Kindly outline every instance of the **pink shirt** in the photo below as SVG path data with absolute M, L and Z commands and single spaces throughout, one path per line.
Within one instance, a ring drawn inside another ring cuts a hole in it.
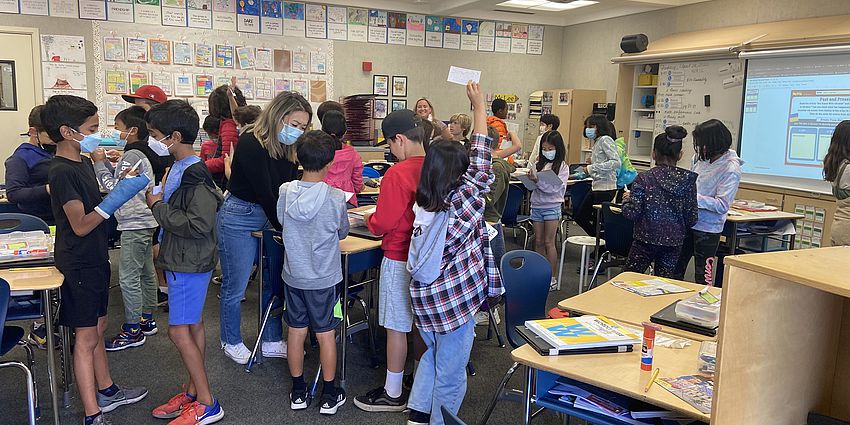
M 328 173 L 324 179 L 324 182 L 331 186 L 346 192 L 354 193 L 358 193 L 363 190 L 363 165 L 361 157 L 355 148 L 344 144 L 342 149 L 335 151 L 334 161 Z M 348 201 L 353 205 L 357 206 L 356 196 L 354 196 Z

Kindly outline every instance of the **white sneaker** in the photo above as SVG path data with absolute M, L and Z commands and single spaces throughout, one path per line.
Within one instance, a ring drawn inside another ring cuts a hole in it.
M 551 293 L 551 291 L 555 291 L 559 288 L 557 288 L 558 283 L 557 279 L 553 277 L 551 280 L 549 289 Z
M 230 358 L 237 363 L 243 365 L 248 363 L 251 353 L 248 349 L 243 343 L 240 343 L 236 345 L 225 345 L 224 350 L 225 355 Z
M 262 353 L 264 357 L 271 358 L 287 358 L 287 345 L 285 341 L 278 341 L 274 342 L 262 342 Z
M 483 311 L 479 311 L 481 312 L 476 313 L 474 317 L 476 327 L 477 326 L 484 326 L 488 325 L 489 321 L 489 319 L 487 313 Z

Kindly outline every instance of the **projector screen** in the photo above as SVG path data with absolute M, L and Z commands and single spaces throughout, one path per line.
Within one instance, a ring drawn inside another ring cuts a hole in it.
M 746 181 L 829 193 L 829 185 L 822 179 L 822 161 L 828 149 L 832 134 L 838 122 L 850 118 L 850 55 L 832 55 L 749 59 L 744 93 L 740 153 L 746 164 L 742 167 Z

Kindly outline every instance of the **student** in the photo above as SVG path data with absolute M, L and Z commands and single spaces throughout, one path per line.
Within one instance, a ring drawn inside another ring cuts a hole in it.
M 539 129 L 540 133 L 534 145 L 529 157 L 529 162 L 536 163 L 539 156 L 539 146 L 542 135 L 549 131 L 558 131 L 560 124 L 560 120 L 558 116 L 553 114 L 543 114 L 540 119 L 540 127 Z
M 402 390 L 404 368 L 407 355 L 407 334 L 411 332 L 414 320 L 410 289 L 411 277 L 407 267 L 408 254 L 413 228 L 414 216 L 413 207 L 425 156 L 424 136 L 421 119 L 410 110 L 399 110 L 391 113 L 382 121 L 382 130 L 391 151 L 400 161 L 391 167 L 383 177 L 379 196 L 374 214 L 365 214 L 364 219 L 371 233 L 383 237 L 381 246 L 384 252 L 379 281 L 379 325 L 387 329 L 387 368 L 385 384 L 355 398 L 354 404 L 360 409 L 371 412 L 402 412 L 406 409 L 407 396 Z
M 312 108 L 302 95 L 292 92 L 282 92 L 273 99 L 262 112 L 256 123 L 245 128 L 232 158 L 232 173 L 224 203 L 218 213 L 217 225 L 222 275 L 220 309 L 221 331 L 220 338 L 225 355 L 239 364 L 247 364 L 251 353 L 243 343 L 241 332 L 241 304 L 253 266 L 258 254 L 259 242 L 251 233 L 271 228 L 282 230 L 276 214 L 279 187 L 284 183 L 294 180 L 297 174 L 295 143 L 312 120 Z M 286 350 L 280 318 L 271 318 L 263 335 L 262 354 L 266 357 L 286 358 Z M 263 297 L 269 300 L 271 293 L 266 292 Z
M 415 105 L 415 113 L 422 121 L 427 121 L 433 125 L 434 129 L 434 136 L 427 139 L 429 140 L 439 136 L 450 139 L 451 135 L 446 124 L 437 118 L 432 103 L 426 98 L 423 97 L 418 99 Z M 429 134 L 426 131 L 426 136 Z
M 167 101 L 167 96 L 163 90 L 159 87 L 154 85 L 143 85 L 138 88 L 135 93 L 124 95 L 121 96 L 125 101 L 137 106 L 141 107 L 146 111 L 150 110 L 152 107 Z
M 692 256 L 695 260 L 695 283 L 706 284 L 706 259 L 716 256 L 721 234 L 725 224 L 727 214 L 737 192 L 741 176 L 741 168 L 742 162 L 731 148 L 732 144 L 732 134 L 720 120 L 711 119 L 696 126 L 693 132 L 694 147 L 696 152 L 692 168 L 698 175 L 697 181 L 698 221 L 688 234 L 683 244 L 682 253 L 677 264 L 674 277 L 683 281 L 685 272 Z
M 617 137 L 615 141 L 621 164 L 617 172 L 617 187 L 619 199 L 620 200 L 628 185 L 632 184 L 636 178 L 638 174 L 631 162 L 628 156 L 626 142 L 624 137 Z M 614 123 L 609 121 L 611 128 L 612 137 L 616 137 L 617 133 Z
M 204 120 L 202 128 L 209 137 L 210 138 L 202 142 L 199 155 L 203 161 L 214 158 L 219 145 L 220 145 L 218 135 L 220 124 L 220 119 L 212 116 L 207 116 Z
M 499 150 L 497 150 L 496 155 L 502 158 L 507 158 L 521 150 L 521 139 L 514 133 L 509 131 L 504 120 L 507 118 L 507 113 L 508 109 L 506 101 L 502 99 L 494 99 L 491 105 L 493 116 L 487 117 L 487 125 L 492 126 L 498 130 L 500 137 Z
M 235 147 L 238 142 L 239 134 L 236 121 L 232 118 L 234 113 L 239 107 L 247 105 L 240 89 L 234 83 L 230 85 L 223 85 L 216 88 L 210 95 L 208 99 L 208 107 L 209 115 L 219 119 L 218 141 L 219 145 L 213 158 L 205 161 L 208 168 L 213 175 L 224 173 L 224 163 L 223 156 L 228 155 L 235 151 Z
M 334 101 L 325 101 L 320 104 L 316 110 L 316 116 L 319 122 L 322 122 L 326 113 L 330 111 L 336 111 L 342 113 L 344 116 L 344 109 L 343 105 L 338 102 Z
M 453 115 L 450 119 L 449 127 L 448 127 L 452 137 L 452 140 L 463 143 L 466 147 L 469 143 L 468 137 L 472 123 L 471 119 L 468 115 L 460 113 Z
M 158 330 L 153 314 L 157 307 L 157 281 L 153 262 L 152 241 L 157 223 L 145 202 L 144 189 L 114 213 L 118 223 L 117 229 L 121 231 L 119 257 L 119 279 L 124 307 L 125 320 L 121 330 L 117 335 L 105 343 L 106 351 L 118 351 L 143 345 L 146 341 L 146 336 L 156 335 Z M 139 147 L 150 149 L 147 143 L 149 136 L 143 107 L 133 106 L 118 113 L 115 118 L 113 137 L 124 152 L 114 168 L 101 150 L 97 150 L 90 155 L 101 187 L 109 193 L 129 170 L 136 166 L 137 173 L 145 176 L 152 181 L 149 186 L 153 185 L 154 175 L 150 160 Z
M 474 131 L 469 152 L 453 141 L 442 141 L 434 143 L 425 159 L 416 195 L 416 232 L 429 233 L 431 226 L 438 226 L 440 214 L 447 223 L 447 232 L 439 257 L 440 270 L 433 274 L 438 277 L 431 283 L 413 281 L 410 286 L 417 327 L 428 348 L 421 358 L 407 405 L 410 410 L 408 424 L 443 424 L 441 406 L 456 414 L 459 409 L 466 391 L 466 369 L 474 337 L 474 323 L 473 316 L 488 296 L 499 296 L 502 292 L 500 275 L 487 241 L 488 234 L 484 219 L 485 197 L 492 183 L 490 142 L 485 134 L 486 116 L 482 90 L 477 83 L 470 82 L 467 86 L 467 95 L 474 108 Z M 415 269 L 423 258 L 411 258 Z
M 40 120 L 40 112 L 43 106 L 36 106 L 31 111 L 28 118 L 28 131 L 20 136 L 28 136 L 27 142 L 21 144 L 5 162 L 6 194 L 9 203 L 15 204 L 21 212 L 39 217 L 49 224 L 53 224 L 54 220 L 51 209 L 49 187 L 47 183 L 49 163 L 54 156 L 56 149 L 56 145 L 45 132 Z
M 621 165 L 619 153 L 613 138 L 612 126 L 604 115 L 594 114 L 586 118 L 584 123 L 585 129 L 585 135 L 593 144 L 591 154 L 591 163 L 580 170 L 593 179 L 591 191 L 584 199 L 575 218 L 576 223 L 582 228 L 587 235 L 595 236 L 596 228 L 596 212 L 592 206 L 614 200 L 617 192 L 617 186 L 616 182 L 617 172 Z
M 57 155 L 51 162 L 48 176 L 53 214 L 56 219 L 55 266 L 64 276 L 64 283 L 60 288 L 62 301 L 59 312 L 59 324 L 73 329 L 75 336 L 73 351 L 73 370 L 85 416 L 84 425 L 99 425 L 108 423 L 103 414 L 120 406 L 138 402 L 148 394 L 145 388 L 119 387 L 112 381 L 104 345 L 110 274 L 107 240 L 107 227 L 101 224 L 122 205 L 147 186 L 149 179 L 143 176 L 123 178 L 106 198 L 101 197 L 91 160 L 80 153 L 92 153 L 100 143 L 97 109 L 93 103 L 83 98 L 69 95 L 55 95 L 48 99 L 40 114 L 41 122 L 50 139 L 57 144 Z
M 673 278 L 685 236 L 698 219 L 696 186 L 697 174 L 676 166 L 682 155 L 682 140 L 687 136 L 687 132 L 682 126 L 671 126 L 655 138 L 652 156 L 655 166 L 650 170 L 639 175 L 634 182 L 631 192 L 625 193 L 622 213 L 624 217 L 634 222 L 634 238 L 624 271 L 644 273 L 650 265 L 654 265 L 654 276 Z
M 555 240 L 560 223 L 565 195 L 567 181 L 569 177 L 569 165 L 565 162 L 566 150 L 561 134 L 555 130 L 543 134 L 541 141 L 538 162 L 531 164 L 529 176 L 537 185 L 530 197 L 531 217 L 535 234 L 535 251 L 547 258 L 554 272 L 557 268 L 558 255 Z M 553 184 L 539 179 L 538 172 L 551 171 L 558 175 L 560 180 L 559 184 Z M 550 287 L 554 289 L 557 284 L 557 278 L 553 275 Z
M 324 182 L 345 192 L 354 194 L 348 200 L 355 208 L 358 204 L 356 194 L 362 191 L 364 187 L 363 178 L 363 160 L 355 148 L 341 141 L 346 131 L 345 117 L 339 111 L 329 111 L 324 116 L 322 123 L 322 130 L 334 138 L 335 154 L 332 164 L 325 177 Z
M 831 241 L 833 246 L 850 245 L 850 172 L 846 169 L 850 161 L 850 120 L 844 120 L 838 124 L 833 133 L 828 151 L 824 159 L 824 179 L 832 184 L 833 195 L 837 198 L 837 205 L 833 221 L 831 233 Z
M 174 418 L 169 425 L 200 425 L 216 423 L 224 417 L 224 412 L 219 403 L 211 394 L 204 362 L 205 350 L 205 333 L 202 315 L 209 282 L 217 263 L 215 215 L 223 200 L 207 168 L 193 150 L 193 144 L 197 136 L 199 118 L 193 107 L 183 100 L 171 100 L 151 109 L 146 116 L 150 132 L 156 139 L 166 142 L 176 161 L 163 181 L 161 193 L 154 194 L 150 191 L 146 194 L 147 202 L 161 228 L 161 253 L 157 260 L 158 265 L 164 270 L 169 288 L 169 336 L 179 352 L 190 379 L 187 389 L 152 411 L 154 417 L 162 419 Z
M 243 129 L 248 125 L 252 124 L 256 121 L 259 116 L 261 112 L 261 107 L 254 105 L 248 105 L 242 106 L 233 111 L 233 118 L 237 125 L 239 129 Z
M 297 155 L 304 170 L 301 180 L 285 183 L 280 187 L 277 208 L 277 217 L 283 228 L 284 247 L 311 247 L 306 249 L 286 249 L 282 274 L 286 302 L 285 319 L 288 326 L 288 342 L 296 350 L 290 352 L 287 360 L 292 379 L 291 410 L 302 410 L 308 408 L 308 392 L 303 373 L 304 353 L 302 349 L 310 329 L 314 332 L 319 345 L 323 381 L 320 414 L 333 415 L 346 401 L 345 391 L 334 385 L 337 361 L 335 331 L 341 320 L 333 315 L 340 296 L 338 284 L 343 281 L 339 241 L 347 236 L 349 228 L 345 194 L 323 182 L 331 166 L 336 151 L 334 138 L 321 131 L 310 131 L 301 136 L 297 143 Z M 326 120 L 330 117 L 330 113 L 325 115 Z

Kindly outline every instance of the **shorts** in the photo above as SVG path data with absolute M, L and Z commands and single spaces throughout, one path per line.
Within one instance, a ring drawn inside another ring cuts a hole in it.
M 212 271 L 201 273 L 187 273 L 164 271 L 168 287 L 169 325 L 193 325 L 201 322 L 204 305 L 210 280 L 212 276 Z
M 111 274 L 110 266 L 108 262 L 98 266 L 75 268 L 63 271 L 64 277 L 64 284 L 60 287 L 61 299 L 59 314 L 59 324 L 65 326 L 73 328 L 93 327 L 97 326 L 99 318 L 107 315 L 109 286 Z
M 555 208 L 531 208 L 531 222 L 555 221 L 560 220 L 562 216 L 562 212 L 560 207 Z
M 379 293 L 378 324 L 387 329 L 407 333 L 411 331 L 414 321 L 414 317 L 410 290 L 411 276 L 407 269 L 407 263 L 403 261 L 397 261 L 384 257 L 381 266 L 379 282 Z
M 298 329 L 309 328 L 316 333 L 332 332 L 342 321 L 334 316 L 335 307 L 340 298 L 338 285 L 329 288 L 312 290 L 297 289 L 285 284 L 284 289 L 285 306 L 284 319 L 289 327 Z

